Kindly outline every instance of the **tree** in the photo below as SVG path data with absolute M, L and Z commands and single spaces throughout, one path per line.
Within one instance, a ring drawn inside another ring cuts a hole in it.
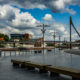
M 4 38 L 5 41 L 9 41 L 9 39 L 8 35 L 0 33 L 0 38 Z
M 9 41 L 9 39 L 8 35 L 4 35 L 4 39 L 5 41 Z
M 54 46 L 54 44 L 52 43 L 47 43 L 47 46 Z

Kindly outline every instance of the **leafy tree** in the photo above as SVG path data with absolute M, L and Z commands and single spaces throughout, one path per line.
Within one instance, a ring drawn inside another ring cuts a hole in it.
M 4 38 L 5 41 L 9 41 L 9 39 L 8 35 L 0 33 L 0 38 Z
M 51 43 L 47 43 L 47 46 L 55 46 Z
M 8 35 L 4 35 L 4 37 L 5 41 L 9 41 L 9 39 Z

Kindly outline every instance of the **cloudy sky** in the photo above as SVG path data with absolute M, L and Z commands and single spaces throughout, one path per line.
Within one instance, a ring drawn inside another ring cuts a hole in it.
M 58 32 L 56 34 L 56 40 L 58 40 L 58 36 L 59 34 L 62 38 L 63 41 L 65 37 L 65 40 L 69 40 L 69 17 L 72 16 L 73 21 L 75 25 L 79 32 L 80 32 L 80 26 L 79 28 L 80 24 L 80 0 L 0 0 L 0 33 L 4 33 L 10 35 L 12 33 L 29 33 L 33 35 L 33 37 L 41 37 L 42 35 L 40 28 L 41 30 L 41 28 L 36 26 L 43 24 L 43 23 L 46 24 L 50 25 L 50 27 L 46 27 L 45 39 L 48 40 L 53 40 L 53 36 L 52 36 L 54 31 Z M 78 39 L 79 39 L 79 38 L 75 32 L 73 28 L 73 36 L 72 34 L 73 40 Z

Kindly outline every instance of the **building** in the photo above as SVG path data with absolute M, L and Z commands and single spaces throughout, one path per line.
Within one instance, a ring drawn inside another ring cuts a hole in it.
M 11 38 L 11 39 L 15 40 L 16 39 L 22 40 L 24 35 L 22 34 L 10 34 Z
M 80 48 L 80 42 L 72 42 L 71 45 L 72 48 Z M 70 48 L 70 42 L 65 42 L 67 43 L 63 43 L 62 47 L 65 48 Z
M 42 47 L 43 45 L 43 38 L 38 38 L 34 39 L 30 39 L 29 41 L 34 43 L 34 47 Z M 45 42 L 44 43 L 45 45 Z
M 28 44 L 23 44 L 22 47 L 29 48 L 34 48 L 34 44 L 30 44 L 32 43 Z
M 43 38 L 40 38 L 36 39 L 36 41 L 34 45 L 36 47 L 42 47 L 43 43 Z
M 1 36 L 0 41 L 4 41 L 4 38 L 2 37 Z
M 32 38 L 32 35 L 27 33 L 25 34 L 10 34 L 12 40 L 16 41 L 17 39 L 17 41 L 20 40 L 28 40 Z
M 27 33 L 25 34 L 24 35 L 24 36 L 26 40 L 30 40 L 32 37 L 32 35 Z

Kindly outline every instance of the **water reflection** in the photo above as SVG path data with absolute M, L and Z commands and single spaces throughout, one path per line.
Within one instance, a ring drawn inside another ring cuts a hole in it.
M 2 53 L 2 57 L 12 57 L 10 58 L 14 59 L 29 60 L 33 62 L 35 62 L 43 64 L 47 64 L 55 66 L 61 66 L 71 68 L 80 69 L 80 65 L 79 60 L 80 62 L 80 56 L 72 54 L 67 53 L 63 51 L 56 49 L 55 50 L 55 54 L 54 52 L 54 48 L 53 50 L 49 52 L 50 51 L 45 50 L 44 56 L 42 53 L 34 53 L 34 50 L 28 51 L 26 52 L 24 51 L 20 52 L 18 51 L 14 52 L 16 51 L 10 52 L 6 51 L 8 52 L 3 51 Z

